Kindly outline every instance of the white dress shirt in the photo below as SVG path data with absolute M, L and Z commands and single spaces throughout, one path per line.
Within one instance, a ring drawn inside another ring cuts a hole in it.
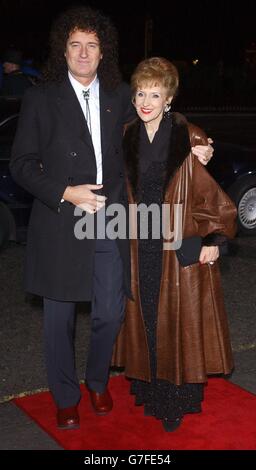
M 86 102 L 83 95 L 82 91 L 90 89 L 89 102 L 91 122 L 91 136 L 94 149 L 95 157 L 96 161 L 97 173 L 96 184 L 102 184 L 102 158 L 101 141 L 100 118 L 99 91 L 99 81 L 97 75 L 87 88 L 84 86 L 74 78 L 70 72 L 68 72 L 69 79 L 74 90 L 81 107 L 86 120 Z

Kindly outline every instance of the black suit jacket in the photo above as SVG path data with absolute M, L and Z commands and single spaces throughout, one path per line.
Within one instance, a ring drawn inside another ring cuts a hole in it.
M 77 239 L 74 235 L 74 226 L 78 219 L 74 214 L 75 207 L 68 202 L 60 203 L 63 194 L 67 186 L 90 183 L 96 185 L 96 162 L 91 137 L 81 108 L 68 77 L 62 84 L 41 85 L 28 90 L 24 96 L 16 135 L 13 146 L 10 168 L 14 179 L 35 197 L 29 225 L 25 277 L 25 287 L 27 291 L 57 300 L 82 301 L 91 299 L 95 239 Z M 124 166 L 122 149 L 123 125 L 132 120 L 134 116 L 128 85 L 122 83 L 113 92 L 106 92 L 100 85 L 100 107 L 103 171 L 103 194 L 107 196 L 107 203 L 128 203 L 124 178 Z M 117 240 L 124 265 L 126 294 L 130 296 L 130 261 L 128 240 Z

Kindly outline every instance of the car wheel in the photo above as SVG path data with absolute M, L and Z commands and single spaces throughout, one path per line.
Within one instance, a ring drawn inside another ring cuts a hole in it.
M 0 250 L 8 240 L 10 236 L 10 219 L 9 212 L 8 208 L 4 204 L 0 202 Z
M 256 235 L 256 177 L 252 176 L 240 181 L 236 188 L 233 188 L 231 195 L 237 207 L 238 213 L 238 225 L 239 231 L 245 234 L 250 235 Z

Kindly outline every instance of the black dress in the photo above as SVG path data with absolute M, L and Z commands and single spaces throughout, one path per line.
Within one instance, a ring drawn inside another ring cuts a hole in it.
M 162 238 L 152 240 L 152 227 L 149 219 L 148 230 L 148 239 L 140 239 L 138 234 L 139 272 L 141 305 L 142 309 L 150 355 L 151 379 L 150 383 L 139 380 L 132 380 L 131 393 L 135 395 L 135 404 L 140 405 L 144 404 L 145 414 L 154 416 L 159 419 L 171 421 L 181 417 L 187 413 L 201 412 L 201 402 L 203 398 L 203 384 L 186 384 L 178 386 L 162 379 L 156 379 L 156 334 L 157 314 L 162 267 L 162 248 L 163 242 Z M 148 206 L 153 203 L 162 206 L 166 164 L 171 127 L 171 119 L 163 119 L 151 144 L 149 140 L 144 125 L 141 125 L 140 136 L 140 167 L 139 190 L 139 202 Z M 138 217 L 138 231 L 142 221 Z

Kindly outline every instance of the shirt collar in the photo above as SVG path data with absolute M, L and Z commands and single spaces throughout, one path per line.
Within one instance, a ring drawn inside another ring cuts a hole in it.
M 99 95 L 99 81 L 97 75 L 95 77 L 91 83 L 87 86 L 82 85 L 79 81 L 74 78 L 72 74 L 71 74 L 69 70 L 68 73 L 69 79 L 71 83 L 78 98 L 81 98 L 83 89 L 84 90 L 86 90 L 90 89 L 90 98 L 93 98 L 98 99 Z

